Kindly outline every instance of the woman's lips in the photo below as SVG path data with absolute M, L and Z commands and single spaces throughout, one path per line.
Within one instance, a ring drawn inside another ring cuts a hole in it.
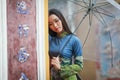
M 55 29 L 58 31 L 59 29 L 59 27 Z

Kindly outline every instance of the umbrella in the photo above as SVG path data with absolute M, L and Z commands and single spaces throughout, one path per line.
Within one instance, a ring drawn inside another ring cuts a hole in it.
M 120 11 L 106 0 L 49 0 L 49 8 L 56 8 L 62 11 L 65 16 L 73 33 L 74 33 L 79 36 L 82 40 L 83 46 L 84 55 L 85 53 L 84 59 L 92 60 L 96 61 L 100 59 L 99 58 L 98 56 L 105 57 L 103 60 L 105 60 L 109 62 L 109 66 L 113 67 L 115 62 L 116 61 L 120 60 L 120 59 L 116 58 L 118 60 L 115 60 L 115 53 L 120 56 L 120 53 L 117 53 L 118 51 L 114 49 L 115 47 L 116 38 L 114 36 L 113 38 L 115 32 L 117 32 L 118 35 L 119 29 L 118 32 L 116 30 L 120 28 L 116 27 L 116 29 L 114 26 L 119 26 L 113 23 L 115 23 L 119 24 L 120 23 L 119 18 L 120 20 Z M 110 55 L 109 60 L 108 57 L 107 59 L 105 55 Z M 92 40 L 92 44 L 86 42 L 90 41 Z M 91 38 L 95 38 L 97 40 L 94 40 Z M 95 53 L 101 53 L 99 54 L 93 54 Z M 93 46 L 96 44 L 98 46 Z M 104 64 L 103 61 L 100 62 Z M 95 48 L 94 50 L 93 52 L 93 48 Z M 93 36 L 89 35 L 92 34 Z M 120 44 L 116 45 L 119 46 Z M 91 44 L 90 45 L 90 46 L 87 45 Z M 96 38 L 94 37 L 97 36 Z M 93 55 L 95 56 L 90 56 Z M 114 27 L 114 29 L 112 28 Z M 118 40 L 117 42 L 119 42 Z M 87 47 L 87 51 L 86 49 Z M 90 47 L 90 51 L 89 49 Z M 104 66 L 103 67 L 104 69 Z

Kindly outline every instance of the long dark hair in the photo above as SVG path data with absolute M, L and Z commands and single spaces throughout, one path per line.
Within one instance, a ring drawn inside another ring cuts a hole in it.
M 63 26 L 63 29 L 69 34 L 71 34 L 72 33 L 69 28 L 67 23 L 64 17 L 60 11 L 56 9 L 50 9 L 49 12 L 49 16 L 48 17 L 53 14 L 57 16 L 61 21 Z M 57 37 L 57 33 L 53 31 L 49 28 L 49 33 L 50 35 L 55 37 L 56 35 Z M 48 26 L 49 26 L 49 25 L 48 24 Z

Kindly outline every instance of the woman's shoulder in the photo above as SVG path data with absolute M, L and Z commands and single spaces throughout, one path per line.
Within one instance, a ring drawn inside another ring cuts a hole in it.
M 73 34 L 71 34 L 72 38 L 71 39 L 75 41 L 80 41 L 80 39 L 77 35 Z
M 72 43 L 74 47 L 77 46 L 75 47 L 79 46 L 82 46 L 81 40 L 80 39 L 77 35 L 73 34 L 71 40 Z
M 53 38 L 50 34 L 49 36 L 49 40 L 50 42 Z
M 48 36 L 49 38 L 49 40 L 56 38 L 50 35 Z

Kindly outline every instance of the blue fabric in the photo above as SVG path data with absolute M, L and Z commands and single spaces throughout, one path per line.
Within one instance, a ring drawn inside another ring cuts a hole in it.
M 68 34 L 62 37 L 53 37 L 49 36 L 49 53 L 51 57 L 55 57 L 60 56 L 61 64 L 60 62 L 61 66 L 61 70 L 59 72 L 51 71 L 51 73 L 54 73 L 57 75 L 54 75 L 53 74 L 51 75 L 55 77 L 53 78 L 57 77 L 55 80 L 59 80 L 57 78 L 62 77 L 60 78 L 64 78 L 61 80 L 77 80 L 76 74 L 83 68 L 83 61 L 82 52 L 82 48 L 81 43 L 79 38 L 73 34 Z M 52 67 L 53 69 L 54 71 L 54 67 Z M 50 80 L 54 80 L 52 77 L 52 79 Z M 74 62 L 74 64 L 71 63 Z
M 55 58 L 59 53 L 61 57 L 62 55 L 62 58 L 69 59 L 74 55 L 75 57 L 78 56 L 82 56 L 82 49 L 80 39 L 76 36 L 72 34 L 68 34 L 70 35 L 67 35 L 61 38 L 57 37 L 53 37 L 49 36 L 49 52 L 50 56 L 54 56 Z M 61 49 L 65 46 L 65 48 L 63 50 Z M 67 43 L 65 42 L 68 42 L 66 46 L 65 44 Z M 70 38 L 70 42 L 69 40 Z

